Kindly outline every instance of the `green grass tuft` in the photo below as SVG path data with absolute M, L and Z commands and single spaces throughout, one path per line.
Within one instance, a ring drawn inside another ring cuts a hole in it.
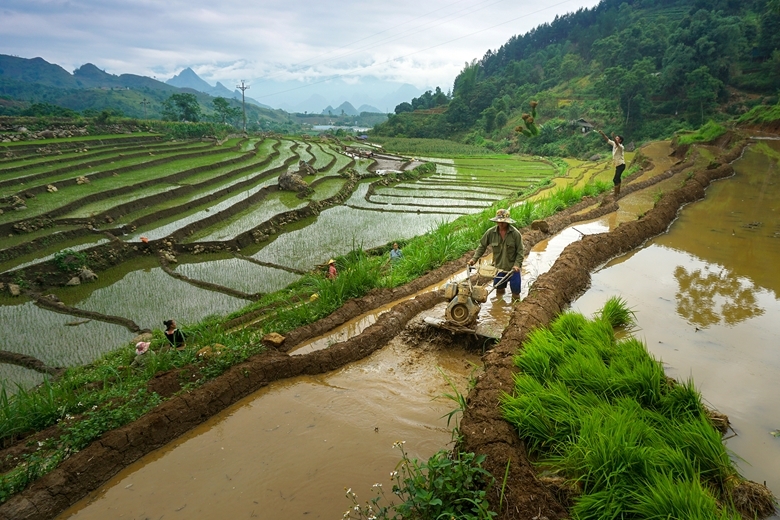
M 574 502 L 572 517 L 578 519 L 629 518 L 739 518 L 728 506 L 730 486 L 740 478 L 717 431 L 706 418 L 700 396 L 691 381 L 681 384 L 672 383 L 665 375 L 661 364 L 650 356 L 642 342 L 632 337 L 617 341 L 612 327 L 633 325 L 633 314 L 621 299 L 613 297 L 591 321 L 575 313 L 564 313 L 547 328 L 533 330 L 514 360 L 520 371 L 515 377 L 514 392 L 502 397 L 503 416 L 514 425 L 532 455 L 536 456 L 541 464 L 577 483 L 583 493 Z
M 613 328 L 626 327 L 631 327 L 636 324 L 635 313 L 631 311 L 624 299 L 618 296 L 614 296 L 609 298 L 599 313 L 600 317 L 608 322 Z

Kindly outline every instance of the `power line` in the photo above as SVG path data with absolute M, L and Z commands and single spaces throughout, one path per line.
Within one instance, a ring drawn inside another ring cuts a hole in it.
M 249 85 L 245 85 L 243 78 L 240 83 L 242 84 L 235 86 L 242 91 L 242 98 L 243 120 L 243 132 L 246 133 L 246 121 L 245 98 L 245 90 L 250 89 Z

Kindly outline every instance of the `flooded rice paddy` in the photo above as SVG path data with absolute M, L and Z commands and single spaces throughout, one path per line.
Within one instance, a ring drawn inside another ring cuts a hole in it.
M 573 304 L 573 308 L 586 314 L 594 313 L 611 295 L 621 295 L 636 313 L 639 330 L 636 334 L 645 341 L 651 353 L 664 362 L 668 375 L 681 380 L 692 378 L 707 404 L 730 418 L 734 432 L 726 443 L 743 475 L 752 480 L 766 484 L 776 496 L 780 496 L 780 439 L 770 434 L 780 429 L 777 397 L 780 392 L 780 321 L 780 220 L 780 170 L 776 159 L 780 146 L 775 142 L 751 147 L 735 164 L 736 176 L 709 186 L 705 199 L 686 207 L 667 233 L 652 240 L 643 248 L 611 262 L 593 276 L 592 288 Z M 602 224 L 612 227 L 608 218 Z
M 300 276 L 283 270 L 255 264 L 248 261 L 236 258 L 219 260 L 190 262 L 183 263 L 174 270 L 190 278 L 206 281 L 241 291 L 249 294 L 258 293 L 268 293 L 279 291 L 300 278 Z
M 355 249 L 368 249 L 386 244 L 391 241 L 405 239 L 423 234 L 439 224 L 450 220 L 441 215 L 419 215 L 412 213 L 399 213 L 389 216 L 382 212 L 364 211 L 342 206 L 337 206 L 322 212 L 314 222 L 302 229 L 282 234 L 252 257 L 260 261 L 276 263 L 297 269 L 310 269 L 314 264 L 326 262 L 328 258 L 345 254 Z
M 372 484 L 381 483 L 390 493 L 390 476 L 401 455 L 392 443 L 403 439 L 405 448 L 412 457 L 426 458 L 448 444 L 452 437 L 444 416 L 456 406 L 441 395 L 452 391 L 437 367 L 463 392 L 478 357 L 460 350 L 421 344 L 414 348 L 399 338 L 385 348 L 362 361 L 321 377 L 304 377 L 273 384 L 234 405 L 166 447 L 150 455 L 116 476 L 105 486 L 59 517 L 76 519 L 131 518 L 247 518 L 270 519 L 289 518 L 338 519 L 350 505 L 344 494 L 351 487 L 362 501 L 372 496 Z
M 209 315 L 225 315 L 237 310 L 246 305 L 247 301 L 216 292 L 203 289 L 169 276 L 159 267 L 121 273 L 122 277 L 110 285 L 93 290 L 84 285 L 57 291 L 58 295 L 67 305 L 90 311 L 129 318 L 142 328 L 162 328 L 162 321 L 171 317 L 183 323 L 194 323 Z
M 112 238 L 137 245 L 142 237 L 151 241 L 177 239 L 181 244 L 214 243 L 231 247 L 231 241 L 270 222 L 275 216 L 333 198 L 346 184 L 349 173 L 363 177 L 344 205 L 327 206 L 315 216 L 277 226 L 265 242 L 247 245 L 244 253 L 272 267 L 222 255 L 180 255 L 174 271 L 196 281 L 204 281 L 249 294 L 273 292 L 298 279 L 299 275 L 283 270 L 305 271 L 356 248 L 370 248 L 420 235 L 463 214 L 474 212 L 556 170 L 547 162 L 506 156 L 450 160 L 437 158 L 438 170 L 417 180 L 376 187 L 373 197 L 368 195 L 369 185 L 379 178 L 372 170 L 381 166 L 399 171 L 424 163 L 383 155 L 376 162 L 344 153 L 340 146 L 329 143 L 286 139 L 231 139 L 221 145 L 198 142 L 163 142 L 149 137 L 148 142 L 114 140 L 111 147 L 84 145 L 89 152 L 68 152 L 54 160 L 33 155 L 5 158 L 0 163 L 0 179 L 26 179 L 22 193 L 17 183 L 0 184 L 0 197 L 21 196 L 27 205 L 21 211 L 6 211 L 0 218 L 1 232 L 12 235 L 0 251 L 5 279 L 25 281 L 22 269 L 52 260 L 58 252 L 68 249 L 87 253 Z M 165 273 L 154 258 L 141 256 L 100 273 L 98 283 L 48 289 L 69 306 L 133 320 L 142 328 L 160 328 L 162 320 L 173 317 L 185 326 L 212 314 L 223 315 L 242 308 L 248 301 L 191 285 Z M 79 326 L 84 343 L 94 347 L 69 353 L 67 347 L 51 341 L 41 348 L 59 353 L 40 357 L 76 365 L 128 341 L 124 327 L 103 324 L 120 335 L 105 333 L 95 326 Z M 274 192 L 277 174 L 285 169 L 296 170 L 300 161 L 308 162 L 318 173 L 304 178 L 315 188 L 309 197 L 301 199 L 290 193 Z M 12 337 L 16 326 L 52 316 L 54 331 L 60 326 L 61 315 L 10 299 L 5 313 L 16 317 L 7 322 Z M 60 232 L 88 226 L 97 233 L 48 244 L 46 238 Z M 14 225 L 26 226 L 40 216 L 48 220 L 45 228 L 21 232 Z M 35 239 L 40 240 L 31 253 L 20 249 Z M 13 352 L 29 348 L 21 344 L 4 346 Z M 86 185 L 74 182 L 82 174 L 91 180 Z M 46 189 L 50 182 L 60 187 L 56 193 Z M 10 375 L 5 382 L 19 381 Z M 19 374 L 15 367 L 6 373 Z
M 57 313 L 40 308 L 30 301 L 9 300 L 4 298 L 0 307 L 0 330 L 7 332 L 0 335 L 0 350 L 16 352 L 35 357 L 43 361 L 50 366 L 70 366 L 89 363 L 100 355 L 115 348 L 131 340 L 134 334 L 122 326 Z M 0 363 L 0 378 L 27 386 L 41 382 L 41 376 L 35 372 Z
M 338 518 L 349 505 L 343 489 L 350 486 L 362 501 L 371 497 L 371 484 L 389 485 L 388 477 L 400 457 L 391 443 L 404 439 L 411 455 L 425 458 L 446 445 L 450 438 L 444 416 L 455 404 L 432 398 L 450 390 L 435 368 L 441 366 L 463 392 L 477 355 L 421 341 L 420 336 L 401 335 L 370 358 L 323 376 L 276 383 L 247 398 L 165 448 L 141 460 L 60 518 L 208 518 L 221 516 Z M 637 335 L 645 340 L 650 351 L 664 362 L 669 375 L 683 380 L 692 377 L 709 406 L 729 415 L 736 435 L 726 441 L 744 475 L 780 493 L 780 441 L 769 433 L 780 429 L 774 398 L 780 389 L 777 382 L 780 297 L 780 224 L 777 144 L 751 148 L 735 165 L 737 176 L 711 185 L 704 200 L 687 206 L 667 233 L 649 242 L 642 249 L 614 260 L 594 275 L 591 289 L 573 304 L 574 309 L 590 315 L 610 296 L 621 295 L 636 312 L 640 329 Z M 340 237 L 348 251 L 357 245 L 373 246 L 361 233 L 362 228 L 386 231 L 388 214 L 340 207 L 324 211 L 314 222 L 282 234 L 254 255 L 257 259 L 304 268 L 340 252 L 338 243 L 324 238 L 315 243 L 321 254 L 318 258 L 297 244 L 354 222 Z M 562 249 L 583 235 L 603 232 L 648 210 L 659 195 L 682 182 L 678 176 L 621 199 L 619 211 L 592 222 L 577 224 L 535 247 L 524 264 L 524 293 L 535 278 L 550 268 Z M 322 348 L 358 332 L 376 318 L 365 316 L 304 349 Z M 503 322 L 510 307 L 506 300 L 493 300 L 483 308 L 483 321 Z M 240 268 L 230 259 L 178 266 L 194 278 L 212 262 L 225 262 L 226 272 Z M 96 308 L 111 298 L 104 296 L 91 303 Z M 368 215 L 375 213 L 386 221 L 367 221 Z

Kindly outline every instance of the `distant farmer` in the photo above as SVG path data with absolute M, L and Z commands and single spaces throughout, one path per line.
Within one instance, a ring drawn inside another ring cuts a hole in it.
M 327 277 L 330 279 L 335 279 L 338 275 L 338 273 L 336 267 L 336 263 L 334 259 L 330 259 L 328 263 L 328 270 Z
M 401 250 L 399 248 L 398 243 L 393 243 L 392 248 L 389 254 L 391 262 L 395 263 L 403 258 L 403 254 Z
M 614 185 L 614 195 L 616 199 L 620 192 L 621 182 L 621 177 L 625 169 L 624 148 L 623 144 L 624 140 L 622 136 L 618 135 L 613 135 L 614 140 L 610 140 L 601 130 L 598 130 L 606 142 L 612 146 L 613 163 L 615 166 L 615 174 L 613 179 Z
M 521 279 L 520 270 L 523 258 L 523 246 L 521 234 L 515 227 L 510 225 L 516 222 L 511 218 L 509 210 L 499 208 L 495 217 L 490 219 L 498 224 L 487 230 L 481 238 L 479 247 L 475 251 L 473 258 L 469 261 L 469 265 L 473 265 L 485 252 L 489 244 L 492 248 L 493 264 L 497 270 L 494 280 L 494 284 L 497 294 L 503 294 L 508 282 L 511 289 L 513 299 L 519 299 L 521 288 Z
M 166 320 L 163 322 L 166 328 L 164 334 L 166 338 L 172 346 L 178 350 L 182 350 L 185 346 L 185 338 L 183 333 L 178 329 L 175 321 L 171 319 L 172 320 Z

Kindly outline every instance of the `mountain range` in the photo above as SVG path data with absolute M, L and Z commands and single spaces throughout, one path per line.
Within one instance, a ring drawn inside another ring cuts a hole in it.
M 269 106 L 247 96 L 246 101 L 262 107 L 281 109 L 290 113 L 334 115 L 340 115 L 343 109 L 345 115 L 358 115 L 362 112 L 381 113 L 391 112 L 397 104 L 408 100 L 424 92 L 412 85 L 384 81 L 368 76 L 355 83 L 350 83 L 337 79 L 317 84 L 317 92 L 300 101 L 301 84 L 297 82 L 278 82 L 271 80 L 259 80 L 250 82 L 251 91 L 276 100 Z M 166 84 L 182 88 L 188 88 L 214 96 L 241 99 L 240 90 L 231 91 L 220 82 L 213 86 L 188 67 L 167 81 Z
M 213 87 L 208 83 L 197 75 L 189 66 L 176 75 L 164 83 L 180 88 L 188 88 L 208 94 L 214 97 L 242 100 L 242 94 L 238 89 L 231 91 L 221 83 L 217 82 Z M 244 99 L 247 103 L 254 104 L 263 108 L 272 109 L 272 107 L 261 103 L 246 95 Z
M 213 112 L 213 96 L 187 86 L 183 88 L 167 84 L 149 77 L 130 74 L 112 75 L 89 63 L 82 65 L 71 74 L 58 65 L 50 63 L 39 57 L 29 59 L 0 54 L 0 114 L 7 113 L 13 115 L 14 111 L 24 107 L 15 105 L 49 104 L 79 112 L 90 111 L 114 111 L 131 117 L 158 118 L 162 115 L 163 104 L 172 94 L 187 93 L 195 95 L 206 115 Z M 282 111 L 249 103 L 246 108 L 248 120 L 273 124 L 282 124 L 289 120 L 289 115 Z M 235 100 L 233 94 L 228 91 L 231 106 L 241 108 L 241 102 Z M 9 112 L 4 112 L 4 107 L 8 108 Z

